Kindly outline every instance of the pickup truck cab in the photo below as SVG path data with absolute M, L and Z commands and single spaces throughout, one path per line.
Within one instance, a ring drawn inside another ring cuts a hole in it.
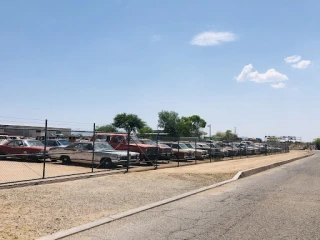
M 153 165 L 153 161 L 156 159 L 158 151 L 159 151 L 159 147 L 148 144 L 143 144 L 139 139 L 134 136 L 130 136 L 129 147 L 129 151 L 133 152 L 137 152 L 141 155 L 139 155 L 140 162 L 144 162 L 150 165 Z M 128 143 L 127 134 L 125 133 L 98 133 L 96 134 L 95 135 L 95 141 L 98 141 L 107 142 L 116 150 L 127 150 L 128 148 Z M 93 139 L 92 137 L 91 142 Z

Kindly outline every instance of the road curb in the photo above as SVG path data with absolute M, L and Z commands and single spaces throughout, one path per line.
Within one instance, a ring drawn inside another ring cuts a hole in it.
M 121 213 L 113 215 L 85 224 L 65 230 L 49 235 L 38 238 L 37 240 L 51 240 L 60 239 L 92 228 L 126 217 L 131 215 L 151 209 L 160 206 L 179 200 L 196 194 L 222 185 L 238 180 L 236 179 L 231 179 L 198 189 L 173 197 L 153 203 L 140 207 Z
M 36 240 L 54 240 L 63 238 L 86 230 L 117 220 L 123 218 L 157 207 L 179 200 L 211 189 L 236 181 L 241 178 L 247 177 L 282 165 L 293 162 L 294 161 L 312 156 L 314 153 L 311 154 L 291 159 L 285 161 L 267 165 L 260 167 L 238 172 L 232 179 L 227 180 L 205 187 L 200 188 L 183 194 L 153 203 L 140 207 L 124 212 L 106 217 L 92 222 L 75 227 L 65 230 L 60 231 L 53 234 L 41 237 Z
M 313 153 L 311 154 L 291 159 L 280 162 L 275 163 L 263 166 L 256 168 L 250 169 L 240 172 L 237 173 L 235 177 L 238 176 L 238 178 L 242 178 L 246 177 L 262 172 L 279 166 L 293 162 L 297 160 L 298 160 L 309 157 L 315 154 Z

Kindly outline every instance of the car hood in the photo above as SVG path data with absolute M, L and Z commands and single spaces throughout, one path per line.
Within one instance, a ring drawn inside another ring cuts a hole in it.
M 127 156 L 127 151 L 123 150 L 107 150 L 102 152 L 109 152 L 121 155 L 122 156 Z M 139 153 L 135 152 L 133 152 L 129 151 L 129 154 L 132 155 L 139 155 Z
M 159 148 L 157 146 L 146 144 L 132 144 L 131 142 L 130 146 L 138 146 L 144 148 Z

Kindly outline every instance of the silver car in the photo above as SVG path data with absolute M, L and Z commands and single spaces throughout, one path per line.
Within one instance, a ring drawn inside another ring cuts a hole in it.
M 48 153 L 51 160 L 61 160 L 65 164 L 73 162 L 92 164 L 93 148 L 93 142 L 76 142 L 64 148 L 51 148 Z M 113 165 L 120 165 L 127 166 L 127 151 L 119 151 L 112 148 L 108 143 L 104 142 L 96 142 L 94 146 L 94 157 L 93 164 L 104 167 L 110 167 Z M 138 161 L 139 157 L 139 153 L 129 152 L 130 161 Z

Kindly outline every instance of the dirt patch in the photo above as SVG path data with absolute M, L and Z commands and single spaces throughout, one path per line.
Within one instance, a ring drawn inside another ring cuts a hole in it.
M 221 174 L 197 174 L 189 173 L 185 174 L 171 173 L 158 173 L 158 171 L 150 171 L 148 172 L 136 173 L 108 176 L 99 178 L 82 180 L 46 185 L 3 190 L 0 191 L 0 207 L 1 211 L 0 215 L 1 219 L 0 228 L 0 239 L 32 239 L 64 229 L 66 229 L 117 213 L 158 201 L 192 190 L 231 178 L 235 173 Z
M 182 193 L 232 178 L 238 171 L 285 160 L 306 154 L 306 152 L 298 151 L 290 153 L 265 157 L 250 158 L 181 167 L 144 172 L 134 172 L 127 174 L 120 174 L 88 179 L 52 184 L 0 190 L 0 239 L 32 239 L 66 229 L 111 215 L 175 196 Z

